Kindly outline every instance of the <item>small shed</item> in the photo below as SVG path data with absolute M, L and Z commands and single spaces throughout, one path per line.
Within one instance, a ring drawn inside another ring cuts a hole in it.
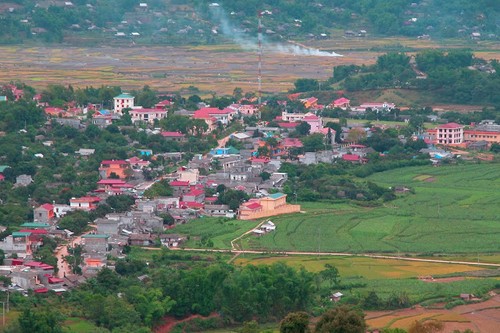
M 330 296 L 330 300 L 333 302 L 339 302 L 341 299 L 343 295 L 342 293 L 338 292 L 335 293 Z

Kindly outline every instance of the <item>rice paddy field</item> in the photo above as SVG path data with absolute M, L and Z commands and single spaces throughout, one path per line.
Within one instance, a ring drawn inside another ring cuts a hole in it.
M 265 249 L 273 251 L 303 251 L 363 253 L 370 252 L 402 254 L 411 253 L 437 255 L 468 254 L 472 257 L 481 253 L 500 253 L 500 207 L 498 203 L 500 199 L 500 165 L 493 164 L 470 164 L 435 167 L 419 167 L 398 169 L 375 174 L 367 179 L 383 186 L 406 186 L 414 190 L 416 194 L 404 194 L 397 199 L 375 208 L 320 203 L 302 206 L 305 213 L 271 218 L 277 226 L 276 232 L 259 237 L 249 236 L 243 240 L 244 249 Z
M 111 85 L 121 86 L 124 90 L 137 89 L 147 85 L 161 92 L 179 91 L 192 86 L 199 87 L 201 94 L 209 95 L 213 92 L 220 94 L 231 94 L 236 86 L 247 92 L 257 91 L 258 56 L 256 51 L 241 49 L 238 45 L 230 44 L 173 47 L 175 46 L 155 46 L 133 45 L 112 41 L 108 45 L 89 47 L 34 44 L 26 45 L 0 46 L 0 65 L 2 69 L 0 76 L 0 82 L 20 81 L 41 90 L 48 84 L 70 84 L 76 87 Z M 499 46 L 493 41 L 444 40 L 434 41 L 425 41 L 408 38 L 345 38 L 342 31 L 338 31 L 330 40 L 312 41 L 303 41 L 300 45 L 325 51 L 341 53 L 344 57 L 302 56 L 273 52 L 264 47 L 262 63 L 262 92 L 267 93 L 285 92 L 293 88 L 293 82 L 299 78 L 311 78 L 325 80 L 332 76 L 333 66 L 354 64 L 359 65 L 369 65 L 374 63 L 379 55 L 391 50 L 407 50 L 415 51 L 432 48 L 467 48 L 473 50 L 476 56 L 487 59 L 500 59 Z M 399 105 L 412 105 L 416 97 L 399 96 L 393 94 L 389 96 Z

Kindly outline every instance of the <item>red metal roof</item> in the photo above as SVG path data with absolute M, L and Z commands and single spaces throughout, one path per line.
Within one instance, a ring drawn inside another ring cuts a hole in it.
M 294 128 L 298 126 L 299 124 L 299 122 L 290 123 L 286 122 L 279 122 L 278 125 L 279 127 L 284 128 Z
M 83 197 L 77 198 L 72 198 L 71 197 L 70 202 L 87 202 L 91 203 L 96 202 L 100 202 L 101 200 L 101 198 L 93 196 L 87 196 Z
M 101 165 L 104 164 L 108 165 L 109 163 L 109 165 L 114 164 L 128 164 L 127 161 L 123 160 L 103 160 L 101 163 Z
M 196 202 L 188 201 L 190 202 L 183 201 L 179 203 L 179 206 L 182 208 L 196 208 L 200 209 L 204 207 L 204 204 Z
M 40 289 L 35 289 L 34 292 L 37 293 L 46 293 L 50 290 L 46 288 L 38 288 Z
M 41 205 L 40 208 L 43 208 L 48 211 L 53 210 L 54 206 L 51 204 L 48 203 Z
M 198 196 L 204 194 L 204 191 L 202 190 L 196 189 L 192 189 L 191 191 L 183 195 L 186 196 Z
M 351 154 L 344 154 L 342 157 L 343 160 L 348 161 L 358 161 L 360 160 L 360 156 L 359 155 Z
M 247 208 L 253 210 L 258 209 L 262 207 L 259 203 L 255 202 L 252 202 L 252 203 L 244 205 Z
M 54 277 L 49 277 L 48 280 L 49 283 L 52 284 L 56 283 L 60 283 L 64 282 L 64 280 L 60 278 Z
M 188 181 L 183 181 L 175 180 L 177 181 L 172 181 L 168 184 L 171 186 L 179 187 L 180 186 L 189 186 L 190 184 L 190 182 Z
M 164 137 L 185 137 L 185 134 L 178 132 L 173 132 L 165 131 L 160 134 Z
M 97 184 L 104 185 L 122 185 L 126 184 L 125 181 L 118 179 L 102 179 L 97 182 Z
M 340 97 L 342 98 L 337 99 L 334 101 L 334 105 L 341 104 L 350 103 L 350 100 L 344 97 Z

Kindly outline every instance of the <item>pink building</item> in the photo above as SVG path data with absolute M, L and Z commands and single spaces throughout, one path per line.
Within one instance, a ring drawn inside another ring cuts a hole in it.
M 341 98 L 334 100 L 330 106 L 334 108 L 340 108 L 344 110 L 348 108 L 350 108 L 350 100 L 344 97 L 341 97 Z
M 449 123 L 442 125 L 438 126 L 437 130 L 436 141 L 439 144 L 462 144 L 464 137 L 464 128 L 462 125 L 455 123 Z
M 311 128 L 310 129 L 310 134 L 320 132 L 323 127 L 322 119 L 319 117 L 311 113 L 307 113 L 303 119 L 302 121 L 303 121 L 309 124 Z

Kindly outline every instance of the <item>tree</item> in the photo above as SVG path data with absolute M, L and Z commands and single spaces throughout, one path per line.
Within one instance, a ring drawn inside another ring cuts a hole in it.
M 295 129 L 295 130 L 300 136 L 304 136 L 309 135 L 311 127 L 309 123 L 305 122 L 300 122 L 298 126 Z
M 319 84 L 318 80 L 314 79 L 300 78 L 302 79 L 297 79 L 294 83 L 295 88 L 294 91 L 297 92 L 304 92 L 315 91 L 319 90 Z
M 356 143 L 366 138 L 366 133 L 364 129 L 362 128 L 351 128 L 348 133 L 347 136 L 346 141 L 349 142 Z
M 339 285 L 340 283 L 340 275 L 338 270 L 336 267 L 329 264 L 325 264 L 325 269 L 320 272 L 320 276 L 324 281 L 328 281 L 330 285 L 330 288 L 332 288 Z
M 83 247 L 81 245 L 77 245 L 73 247 L 68 247 L 68 255 L 64 257 L 64 259 L 68 264 L 70 267 L 73 274 L 77 274 L 81 275 L 82 271 L 80 266 L 83 262 L 83 258 L 82 255 L 83 251 Z
M 309 315 L 304 312 L 294 312 L 289 314 L 280 322 L 280 333 L 305 333 L 309 332 L 308 326 L 309 324 Z
M 89 221 L 90 221 L 88 213 L 81 211 L 77 211 L 66 214 L 58 223 L 58 227 L 62 229 L 67 229 L 77 234 L 81 234 L 85 230 L 88 225 Z
M 132 196 L 124 194 L 122 195 L 111 196 L 106 199 L 106 203 L 116 212 L 124 212 L 129 211 L 131 206 L 135 204 L 135 200 Z
M 254 320 L 252 320 L 244 323 L 242 328 L 239 331 L 239 333 L 259 333 L 260 330 L 259 327 L 258 323 Z
M 268 180 L 269 178 L 270 180 L 271 174 L 269 172 L 263 171 L 265 172 L 260 173 L 260 175 L 259 175 L 262 179 L 264 181 Z
M 431 321 L 415 321 L 410 327 L 408 331 L 408 333 L 435 333 L 442 332 L 444 326 L 442 322 L 434 320 L 429 320 Z
M 313 134 L 308 136 L 302 139 L 303 143 L 304 149 L 307 152 L 312 152 L 322 150 L 326 149 L 325 148 L 324 135 L 320 133 L 315 133 Z
M 173 190 L 169 184 L 167 180 L 162 180 L 160 181 L 155 183 L 149 188 L 144 192 L 144 196 L 148 198 L 152 198 L 162 196 L 170 196 L 173 194 Z
M 54 312 L 45 311 L 39 310 L 35 310 L 30 308 L 26 308 L 21 314 L 18 320 L 20 327 L 22 333 L 62 333 L 63 331 L 61 324 L 62 319 L 59 315 Z
M 367 310 L 371 310 L 378 309 L 382 304 L 382 303 L 375 291 L 370 291 L 368 295 L 364 298 L 363 303 L 363 309 Z
M 315 329 L 315 333 L 364 333 L 366 329 L 366 324 L 364 319 L 364 315 L 360 310 L 345 306 L 340 306 L 328 311 L 322 315 Z

